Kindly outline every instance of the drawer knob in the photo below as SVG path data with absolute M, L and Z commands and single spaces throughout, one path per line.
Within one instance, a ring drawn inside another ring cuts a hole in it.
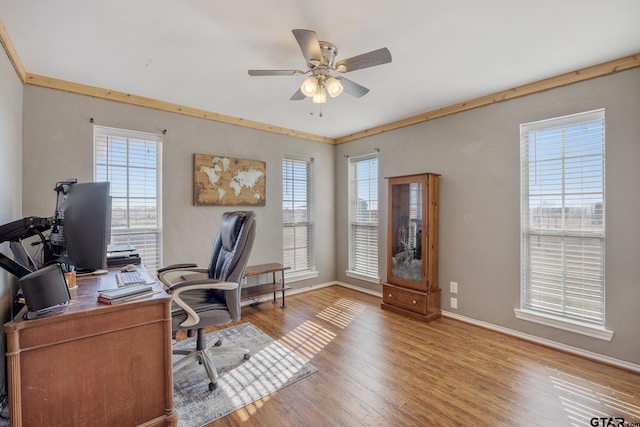
M 415 304 L 418 302 L 415 300 L 413 300 L 412 303 Z
M 390 294 L 389 292 L 388 297 L 391 298 L 392 296 L 391 292 Z

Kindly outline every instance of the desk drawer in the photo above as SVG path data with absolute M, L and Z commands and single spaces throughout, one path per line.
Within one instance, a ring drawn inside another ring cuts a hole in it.
M 383 302 L 387 304 L 408 310 L 418 313 L 425 314 L 427 313 L 427 295 L 423 293 L 414 292 L 410 290 L 403 289 L 393 286 L 387 285 L 383 285 Z

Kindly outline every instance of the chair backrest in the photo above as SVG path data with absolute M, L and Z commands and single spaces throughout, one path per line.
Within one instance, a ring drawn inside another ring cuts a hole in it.
M 225 212 L 222 216 L 220 227 L 214 243 L 211 260 L 208 270 L 209 277 L 221 281 L 241 283 L 255 239 L 255 211 L 236 211 L 234 212 Z M 225 291 L 226 302 L 234 320 L 238 320 L 240 316 L 240 285 L 236 291 Z

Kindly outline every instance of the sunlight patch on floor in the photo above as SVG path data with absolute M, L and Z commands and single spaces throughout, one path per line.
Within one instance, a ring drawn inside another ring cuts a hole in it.
M 316 315 L 317 317 L 343 329 L 347 327 L 354 319 L 366 309 L 366 306 L 348 298 L 341 298 L 330 306 L 326 308 Z
M 326 347 L 337 335 L 321 325 L 315 322 L 307 320 L 296 328 L 279 339 L 278 342 L 296 354 L 307 362 Z M 341 329 L 345 328 L 365 310 L 366 306 L 348 298 L 341 298 L 326 308 L 315 316 Z M 243 421 L 246 421 L 257 413 L 260 408 L 269 400 L 269 395 L 246 406 L 237 412 Z M 268 347 L 265 351 L 272 351 Z
M 316 323 L 311 321 L 306 321 L 277 341 L 294 352 L 306 361 L 310 360 L 335 338 L 336 334 Z
M 640 422 L 640 406 L 627 402 L 623 400 L 606 395 L 602 395 L 598 393 L 602 402 L 609 408 L 610 408 L 615 412 L 620 412 L 629 416 L 634 421 Z M 629 418 L 626 415 L 625 419 Z
M 240 417 L 241 421 L 245 422 L 247 421 L 258 412 L 258 410 L 264 406 L 265 402 L 269 401 L 271 398 L 270 396 L 266 396 L 262 398 L 237 410 L 236 414 Z
M 554 374 L 548 375 L 554 387 L 558 392 L 558 397 L 573 426 L 578 427 L 589 425 L 607 425 L 605 420 L 612 419 L 612 423 L 617 424 L 622 417 L 628 423 L 640 421 L 640 407 L 637 401 L 633 402 L 634 396 L 619 392 L 608 386 L 604 386 L 573 375 L 554 370 Z

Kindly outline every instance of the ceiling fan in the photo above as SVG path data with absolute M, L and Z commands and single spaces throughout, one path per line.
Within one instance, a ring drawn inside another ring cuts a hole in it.
M 312 74 L 302 84 L 300 88 L 289 99 L 295 101 L 311 97 L 313 103 L 321 104 L 326 103 L 326 94 L 332 97 L 338 97 L 343 91 L 357 98 L 361 97 L 370 91 L 369 89 L 342 76 L 331 76 L 332 72 L 344 73 L 388 63 L 392 60 L 390 52 L 386 47 L 369 52 L 336 62 L 337 48 L 334 44 L 324 41 L 319 41 L 314 31 L 302 29 L 293 29 L 292 31 L 301 49 L 308 67 L 307 71 L 297 70 L 248 70 L 249 76 L 271 76 Z

